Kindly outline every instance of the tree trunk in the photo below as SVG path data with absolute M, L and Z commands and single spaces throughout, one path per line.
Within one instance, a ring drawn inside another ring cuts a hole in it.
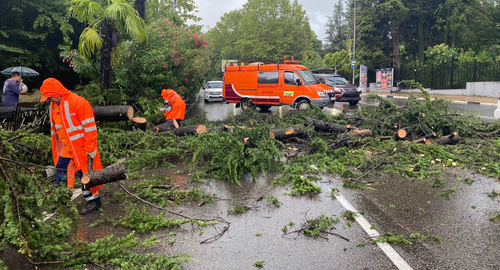
M 423 15 L 420 15 L 418 19 L 418 52 L 419 66 L 422 66 L 424 62 L 424 37 L 423 26 L 424 20 Z
M 139 129 L 145 131 L 147 126 L 147 120 L 145 118 L 139 117 L 135 117 L 132 119 L 133 125 L 138 131 Z
M 200 134 L 207 132 L 206 126 L 201 124 L 198 125 L 186 126 L 185 126 L 174 129 L 172 132 L 174 135 L 181 136 L 187 135 Z
M 341 125 L 333 123 L 329 123 L 322 120 L 315 119 L 308 117 L 307 116 L 305 125 L 307 126 L 312 125 L 314 126 L 315 130 L 319 131 L 330 132 L 337 132 L 342 133 L 349 129 L 350 128 L 349 126 Z
M 96 121 L 114 121 L 131 120 L 133 117 L 134 111 L 132 106 L 124 105 L 118 105 L 116 106 L 93 106 L 92 108 L 94 115 Z
M 435 143 L 440 145 L 449 144 L 455 144 L 459 142 L 465 140 L 456 133 L 458 132 L 453 132 L 452 134 L 438 138 L 439 139 L 432 140 L 432 143 Z
M 271 130 L 270 133 L 270 139 L 274 139 L 282 141 L 283 140 L 293 137 L 300 137 L 304 135 L 302 128 L 298 127 L 294 127 L 292 128 L 281 129 Z
M 400 47 L 400 36 L 399 25 L 391 25 L 392 45 L 393 49 L 394 69 L 394 74 L 396 78 L 401 78 L 401 68 Z
M 144 21 L 146 16 L 145 11 L 145 4 L 146 0 L 135 0 L 134 6 L 135 8 L 138 13 L 139 17 L 141 17 Z
M 98 171 L 91 171 L 87 173 L 82 177 L 81 181 L 86 189 L 108 183 L 128 179 L 125 166 L 122 164 L 117 164 L 119 165 L 110 166 Z
M 153 127 L 152 131 L 155 132 L 160 132 L 171 131 L 179 127 L 179 126 L 176 120 L 174 119 L 170 119 L 172 120 L 167 120 L 167 121 L 161 124 L 154 127 Z
M 101 50 L 100 68 L 101 76 L 101 90 L 104 92 L 108 90 L 110 85 L 111 69 L 111 53 L 113 46 L 113 27 L 105 18 L 102 25 L 101 36 L 103 43 Z

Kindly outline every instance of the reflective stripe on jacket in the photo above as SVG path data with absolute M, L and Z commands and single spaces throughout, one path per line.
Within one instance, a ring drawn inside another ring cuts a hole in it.
M 97 129 L 92 109 L 89 102 L 76 94 L 71 93 L 62 97 L 60 105 L 60 110 L 62 121 L 63 134 L 65 135 L 71 149 L 72 157 L 73 158 L 77 169 L 82 171 L 82 173 L 87 173 L 88 169 L 88 158 L 87 153 L 97 150 L 97 154 L 92 163 L 93 170 L 98 170 L 102 169 L 99 153 L 97 146 Z M 59 154 L 63 146 L 56 131 L 56 127 L 52 113 L 55 105 L 51 103 L 51 134 L 54 163 L 57 164 Z

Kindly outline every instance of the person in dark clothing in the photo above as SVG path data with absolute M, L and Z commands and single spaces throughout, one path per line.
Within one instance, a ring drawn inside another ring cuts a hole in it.
M 2 106 L 16 106 L 19 101 L 19 94 L 22 93 L 26 93 L 28 89 L 21 89 L 19 85 L 19 83 L 22 79 L 20 73 L 14 72 L 12 74 L 10 79 L 8 79 L 4 82 L 2 100 Z

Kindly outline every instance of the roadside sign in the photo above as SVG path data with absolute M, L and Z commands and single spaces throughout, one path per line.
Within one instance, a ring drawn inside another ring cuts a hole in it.
M 351 60 L 351 68 L 354 68 L 352 69 L 356 68 L 356 60 Z

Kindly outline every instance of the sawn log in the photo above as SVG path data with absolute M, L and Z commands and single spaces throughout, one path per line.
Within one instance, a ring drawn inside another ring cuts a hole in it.
M 136 129 L 139 129 L 145 131 L 147 126 L 147 119 L 146 119 L 142 117 L 135 117 L 132 119 L 133 125 Z
M 335 132 L 342 133 L 349 129 L 350 127 L 345 125 L 341 125 L 333 123 L 329 123 L 322 120 L 315 119 L 308 117 L 307 116 L 305 124 L 306 126 L 313 125 L 315 129 L 315 130 L 319 131 L 330 132 Z
M 128 179 L 125 166 L 122 163 L 117 165 L 110 166 L 101 170 L 95 171 L 91 171 L 83 175 L 81 181 L 86 189 L 108 183 Z
M 132 106 L 124 105 L 118 105 L 116 106 L 93 106 L 92 108 L 94 115 L 95 121 L 114 121 L 116 122 L 126 120 L 131 120 L 133 117 L 134 111 Z
M 280 140 L 280 141 L 293 137 L 300 137 L 304 135 L 302 128 L 298 127 L 292 127 L 294 128 L 290 128 L 271 130 L 270 133 L 270 138 L 273 139 Z
M 199 124 L 197 125 L 185 126 L 177 128 L 172 131 L 173 134 L 179 136 L 189 135 L 196 134 L 201 134 L 207 132 L 207 129 L 205 125 Z
M 170 119 L 172 120 L 167 120 L 167 121 L 159 125 L 153 127 L 152 131 L 155 132 L 160 132 L 171 131 L 179 127 L 179 126 L 176 120 L 174 119 Z

